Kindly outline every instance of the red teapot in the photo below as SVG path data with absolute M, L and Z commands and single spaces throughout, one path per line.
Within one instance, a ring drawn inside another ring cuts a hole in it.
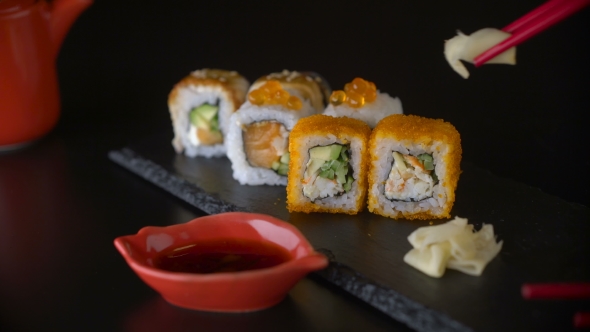
M 0 151 L 14 149 L 40 138 L 52 130 L 58 120 L 60 112 L 60 99 L 55 62 L 63 39 L 74 21 L 92 2 L 92 0 L 56 0 L 49 2 L 42 0 L 0 0 Z

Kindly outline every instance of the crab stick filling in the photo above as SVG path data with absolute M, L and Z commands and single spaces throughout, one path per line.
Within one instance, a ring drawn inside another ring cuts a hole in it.
M 434 169 L 433 159 L 431 155 L 426 153 L 416 156 L 402 154 L 394 151 L 393 154 L 393 162 L 391 170 L 385 184 L 384 193 L 387 198 L 391 200 L 410 201 L 420 201 L 432 197 L 434 187 L 438 181 Z

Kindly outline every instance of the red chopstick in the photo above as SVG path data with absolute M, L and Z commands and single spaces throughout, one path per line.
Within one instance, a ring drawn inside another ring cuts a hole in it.
M 524 284 L 521 289 L 522 296 L 526 299 L 575 299 L 590 298 L 590 283 L 541 283 L 537 284 Z
M 504 28 L 502 30 L 513 34 L 508 38 L 477 56 L 474 60 L 474 65 L 478 67 L 510 48 L 516 46 L 580 10 L 590 4 L 590 0 L 550 0 L 545 3 Z
M 590 298 L 590 283 L 539 283 L 535 284 L 524 284 L 521 289 L 521 293 L 523 298 L 531 300 L 532 299 L 581 299 Z M 576 312 L 573 319 L 573 324 L 575 328 L 586 328 L 590 327 L 590 312 Z

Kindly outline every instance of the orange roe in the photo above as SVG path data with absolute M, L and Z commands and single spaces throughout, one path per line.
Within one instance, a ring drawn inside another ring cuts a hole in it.
M 345 102 L 351 107 L 356 108 L 362 108 L 366 103 L 370 103 L 376 100 L 377 96 L 377 90 L 374 83 L 357 77 L 349 83 L 345 84 L 344 91 L 340 90 L 333 92 L 330 98 L 330 103 L 335 106 L 337 106 Z
M 290 95 L 287 91 L 283 89 L 280 83 L 276 80 L 269 80 L 257 89 L 251 91 L 248 95 L 248 100 L 255 105 L 281 105 L 293 110 L 299 110 L 302 106 L 302 102 L 298 97 Z
M 329 100 L 331 104 L 335 105 L 336 106 L 341 104 L 346 101 L 346 94 L 345 92 L 341 90 L 337 90 L 332 93 Z
M 294 96 L 290 96 L 288 99 L 287 104 L 287 108 L 295 110 L 297 110 L 301 109 L 302 105 L 302 103 L 300 99 L 298 97 Z
M 253 91 L 248 95 L 248 100 L 253 104 L 259 105 L 264 104 L 267 98 L 267 94 L 262 90 L 258 89 Z
M 354 108 L 359 108 L 365 105 L 365 99 L 363 95 L 354 91 L 348 91 L 347 96 L 346 103 L 350 106 Z

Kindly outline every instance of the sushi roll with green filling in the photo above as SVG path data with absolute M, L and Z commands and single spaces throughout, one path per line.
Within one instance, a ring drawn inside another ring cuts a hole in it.
M 318 199 L 340 195 L 347 193 L 351 190 L 354 179 L 352 173 L 352 169 L 349 165 L 350 157 L 349 145 L 334 144 L 323 146 L 317 146 L 309 150 L 309 160 L 306 164 L 306 169 L 304 173 L 303 188 L 303 194 L 313 202 Z
M 173 147 L 177 153 L 183 153 L 190 157 L 200 156 L 209 157 L 217 157 L 224 156 L 226 151 L 224 142 L 229 126 L 229 118 L 244 102 L 249 84 L 247 80 L 236 72 L 216 69 L 201 69 L 193 72 L 175 85 L 169 95 L 168 102 L 174 132 Z
M 289 145 L 290 160 L 287 189 L 287 207 L 290 212 L 322 212 L 355 214 L 363 210 L 365 203 L 367 184 L 366 178 L 368 151 L 368 141 L 371 131 L 368 125 L 362 121 L 346 117 L 335 118 L 323 115 L 315 115 L 302 119 L 296 124 L 291 133 Z
M 232 116 L 226 144 L 227 148 L 227 155 L 232 164 L 233 178 L 243 185 L 286 185 L 289 168 L 289 159 L 288 145 L 290 132 L 299 119 L 309 116 L 318 112 L 316 108 L 312 106 L 312 100 L 321 102 L 322 98 L 318 82 L 305 74 L 294 72 L 280 73 L 284 80 L 269 79 L 280 75 L 273 74 L 262 77 L 253 84 L 248 94 L 248 101 Z
M 412 115 L 397 114 L 385 118 L 376 126 L 371 135 L 369 146 L 370 154 L 368 211 L 392 218 L 421 219 L 448 218 L 455 199 L 455 191 L 459 177 L 461 156 L 462 151 L 459 134 L 452 124 L 439 119 L 430 119 Z

